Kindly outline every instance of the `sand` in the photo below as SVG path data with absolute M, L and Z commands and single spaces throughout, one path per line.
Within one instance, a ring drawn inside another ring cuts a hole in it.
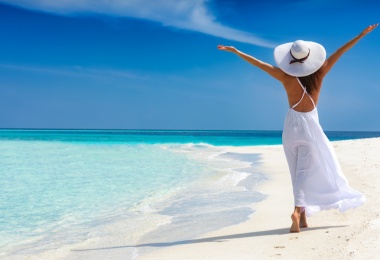
M 168 243 L 145 255 L 141 255 L 136 259 L 265 259 L 270 258 L 293 259 L 376 259 L 380 254 L 380 138 L 372 138 L 370 139 L 353 140 L 333 142 L 334 148 L 344 173 L 349 181 L 351 187 L 364 193 L 367 198 L 367 202 L 359 208 L 342 213 L 337 210 L 322 211 L 308 218 L 309 227 L 304 229 L 299 233 L 288 233 L 291 222 L 290 215 L 293 209 L 293 200 L 291 182 L 285 157 L 281 146 L 239 147 L 225 147 L 228 151 L 238 153 L 262 153 L 261 171 L 266 173 L 269 180 L 259 186 L 258 190 L 270 196 L 263 201 L 252 206 L 257 211 L 248 221 L 221 229 L 190 240 Z

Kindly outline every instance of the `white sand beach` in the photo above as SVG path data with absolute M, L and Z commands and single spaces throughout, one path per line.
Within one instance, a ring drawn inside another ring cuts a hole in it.
M 223 228 L 194 239 L 164 244 L 149 254 L 139 256 L 138 259 L 264 259 L 269 258 L 292 259 L 376 259 L 380 254 L 380 138 L 340 141 L 333 143 L 338 159 L 351 187 L 364 193 L 367 198 L 367 202 L 359 208 L 342 213 L 337 210 L 322 211 L 308 218 L 309 227 L 301 230 L 301 233 L 288 233 L 291 222 L 290 215 L 293 209 L 293 198 L 290 178 L 285 157 L 281 146 L 241 147 L 227 147 L 228 151 L 238 153 L 258 153 L 262 154 L 261 170 L 266 173 L 269 179 L 259 187 L 259 191 L 269 195 L 267 199 L 252 206 L 257 210 L 250 220 L 240 224 Z

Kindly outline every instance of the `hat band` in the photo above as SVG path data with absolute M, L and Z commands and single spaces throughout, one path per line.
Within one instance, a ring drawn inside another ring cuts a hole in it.
M 310 48 L 309 51 L 306 57 L 302 58 L 303 59 L 298 59 L 293 56 L 291 52 L 291 49 L 290 51 L 290 55 L 291 55 L 293 59 L 294 60 L 290 61 L 289 65 L 290 64 L 297 62 L 302 63 L 308 58 L 310 53 Z

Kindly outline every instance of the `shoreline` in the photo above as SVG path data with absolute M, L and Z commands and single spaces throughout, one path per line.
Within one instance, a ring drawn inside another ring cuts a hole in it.
M 25 251 L 9 257 L 16 259 L 34 257 L 41 259 L 104 259 L 110 257 L 114 259 L 134 259 L 141 255 L 149 253 L 156 249 L 135 245 L 152 243 L 159 240 L 163 243 L 184 239 L 190 239 L 212 231 L 246 221 L 255 212 L 249 205 L 266 197 L 256 191 L 257 183 L 265 181 L 262 173 L 254 172 L 253 161 L 257 168 L 258 155 L 249 153 L 245 154 L 226 152 L 224 147 L 217 147 L 210 145 L 187 145 L 162 146 L 164 150 L 168 149 L 175 153 L 187 154 L 186 158 L 199 162 L 199 169 L 207 175 L 200 175 L 192 181 L 171 194 L 158 200 L 139 202 L 134 209 L 127 209 L 135 215 L 123 215 L 127 219 L 108 223 L 107 219 L 94 229 L 88 229 L 89 235 L 83 240 L 73 243 L 64 245 L 54 250 L 38 251 Z M 84 229 L 78 225 L 77 229 Z
M 266 199 L 253 205 L 255 212 L 248 221 L 207 233 L 199 237 L 174 243 L 158 246 L 150 253 L 141 255 L 136 259 L 250 259 L 254 258 L 263 259 L 275 257 L 286 259 L 297 258 L 313 259 L 322 257 L 323 259 L 362 258 L 374 258 L 380 254 L 380 209 L 380 176 L 376 175 L 380 169 L 379 156 L 380 138 L 363 139 L 339 141 L 332 142 L 342 169 L 349 182 L 351 187 L 365 193 L 368 202 L 358 208 L 341 213 L 337 210 L 320 211 L 308 219 L 309 228 L 301 229 L 301 233 L 288 233 L 291 224 L 290 215 L 293 209 L 293 198 L 290 177 L 284 153 L 281 145 L 271 146 L 236 147 L 226 147 L 227 152 L 236 153 L 261 153 L 261 169 L 269 179 L 261 184 L 255 189 L 269 196 Z
M 209 176 L 207 183 L 213 186 L 229 175 L 224 181 L 230 182 L 234 180 L 236 190 L 224 197 L 226 186 L 207 187 L 212 189 L 195 190 L 189 189 L 192 194 L 180 194 L 171 201 L 178 204 L 173 207 L 170 203 L 147 216 L 143 215 L 131 226 L 130 222 L 122 220 L 114 224 L 96 228 L 96 233 L 101 235 L 74 244 L 70 244 L 53 251 L 19 254 L 22 259 L 38 258 L 43 259 L 158 259 L 263 259 L 277 257 L 285 259 L 300 257 L 310 259 L 320 257 L 324 259 L 374 257 L 380 252 L 376 247 L 380 242 L 380 177 L 376 175 L 380 168 L 379 157 L 380 138 L 368 138 L 332 142 L 343 171 L 352 187 L 364 193 L 367 197 L 367 202 L 359 208 L 342 213 L 337 210 L 322 211 L 308 218 L 309 227 L 296 234 L 289 234 L 289 228 L 291 223 L 290 216 L 293 209 L 293 197 L 290 176 L 282 145 L 242 146 L 219 146 L 214 150 L 197 151 L 199 157 L 213 155 L 222 160 L 213 163 L 222 169 L 228 165 L 220 164 L 225 159 L 239 160 L 238 167 L 229 168 L 221 175 Z M 216 188 L 220 189 L 217 205 L 212 197 L 205 195 Z M 177 215 L 186 215 L 188 222 L 178 223 Z M 252 196 L 252 191 L 257 192 L 255 196 L 248 197 L 242 193 L 248 189 Z M 196 207 L 191 208 L 189 215 L 189 201 L 194 201 Z M 228 207 L 229 211 L 219 212 L 221 206 Z M 193 222 L 196 214 L 201 216 L 198 223 Z M 247 176 L 247 169 L 252 174 Z M 137 229 L 140 225 L 144 230 Z M 255 200 L 261 196 L 265 198 Z M 228 169 L 232 170 L 228 175 Z

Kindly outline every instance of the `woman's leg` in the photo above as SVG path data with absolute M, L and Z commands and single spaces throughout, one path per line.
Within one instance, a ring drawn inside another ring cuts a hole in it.
M 290 230 L 291 233 L 296 233 L 300 232 L 300 221 L 302 209 L 302 207 L 295 207 L 295 209 L 292 215 L 291 214 L 292 224 Z
M 300 228 L 304 228 L 308 227 L 308 225 L 306 219 L 306 212 L 304 207 L 303 207 L 301 212 L 300 219 Z
M 303 207 L 295 207 L 295 209 L 292 215 L 291 214 L 292 224 L 290 231 L 292 233 L 296 233 L 300 232 L 300 228 L 304 228 L 308 227 L 306 219 L 306 215 L 305 208 Z
M 283 146 L 284 150 L 287 160 L 292 181 L 294 200 L 295 205 L 296 204 L 301 202 L 297 199 L 301 194 L 297 188 L 296 177 L 297 168 L 299 157 L 298 159 L 299 147 L 294 147 L 283 140 Z M 291 217 L 293 223 L 290 229 L 290 232 L 300 232 L 300 228 L 307 227 L 305 211 L 304 207 L 298 207 L 296 206 L 294 211 Z

